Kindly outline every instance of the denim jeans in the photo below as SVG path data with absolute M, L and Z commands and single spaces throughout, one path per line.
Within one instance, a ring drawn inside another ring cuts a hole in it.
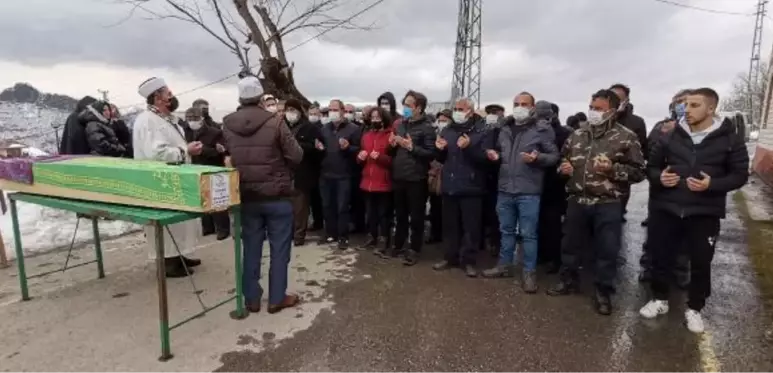
M 259 303 L 263 293 L 263 289 L 259 283 L 261 271 L 261 263 L 265 238 L 268 238 L 270 250 L 269 285 L 269 305 L 281 304 L 285 296 L 288 282 L 288 267 L 291 256 L 291 249 L 293 234 L 293 209 L 290 201 L 275 201 L 273 202 L 249 202 L 241 204 L 242 230 L 242 236 L 244 255 L 243 289 L 246 301 L 250 303 Z
M 348 239 L 350 214 L 351 182 L 351 178 L 337 179 L 320 178 L 320 190 L 322 199 L 326 232 L 327 236 L 336 239 Z
M 523 240 L 524 258 L 523 271 L 535 271 L 537 266 L 538 246 L 538 238 L 537 234 L 540 206 L 540 195 L 516 195 L 500 192 L 498 195 L 496 209 L 499 221 L 501 236 L 501 247 L 499 257 L 499 265 L 510 265 L 515 263 L 516 254 L 516 237 L 519 233 Z

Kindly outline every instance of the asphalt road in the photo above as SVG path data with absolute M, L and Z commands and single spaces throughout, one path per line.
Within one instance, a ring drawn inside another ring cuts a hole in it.
M 621 269 L 613 316 L 601 316 L 594 312 L 590 298 L 591 289 L 587 280 L 584 295 L 556 298 L 546 296 L 543 291 L 555 281 L 555 277 L 540 273 L 540 293 L 526 296 L 512 280 L 468 279 L 459 271 L 437 273 L 431 269 L 431 264 L 441 257 L 439 250 L 430 248 L 420 264 L 408 269 L 396 261 L 383 261 L 366 252 L 361 253 L 353 271 L 360 275 L 354 281 L 330 285 L 328 291 L 336 303 L 331 312 L 323 312 L 311 327 L 280 343 L 271 343 L 271 335 L 264 335 L 263 352 L 235 351 L 222 355 L 222 371 L 606 371 L 773 371 L 773 355 L 763 336 L 768 326 L 746 253 L 744 229 L 730 202 L 731 211 L 724 223 L 714 262 L 713 293 L 704 312 L 708 332 L 701 336 L 693 335 L 683 326 L 684 294 L 675 291 L 670 314 L 662 319 L 643 321 L 637 311 L 647 300 L 647 290 L 637 282 L 638 259 L 645 232 L 640 225 L 646 214 L 646 185 L 638 185 L 630 202 L 623 252 L 626 261 Z M 493 264 L 493 260 L 481 254 L 482 263 Z

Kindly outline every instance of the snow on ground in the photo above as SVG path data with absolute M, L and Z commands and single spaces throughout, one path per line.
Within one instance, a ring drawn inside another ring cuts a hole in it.
M 74 213 L 44 207 L 18 201 L 17 206 L 22 244 L 26 255 L 38 252 L 42 252 L 61 247 L 65 247 L 70 244 L 77 221 Z M 140 229 L 139 225 L 127 222 L 99 220 L 100 237 L 105 238 L 112 237 Z M 9 259 L 15 258 L 14 240 L 10 210 L 4 215 L 0 216 L 0 229 Z M 75 241 L 75 245 L 93 240 L 90 221 L 86 219 L 81 219 Z

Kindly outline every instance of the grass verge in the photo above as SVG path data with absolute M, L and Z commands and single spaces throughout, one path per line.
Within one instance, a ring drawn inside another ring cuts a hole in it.
M 747 239 L 749 254 L 759 282 L 761 294 L 765 303 L 767 313 L 773 320 L 773 221 L 756 221 L 751 219 L 745 197 L 741 191 L 738 191 L 732 196 L 747 232 Z

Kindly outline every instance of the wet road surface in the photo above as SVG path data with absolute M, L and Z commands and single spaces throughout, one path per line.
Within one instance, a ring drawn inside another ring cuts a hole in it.
M 501 371 L 773 371 L 773 355 L 763 336 L 767 324 L 746 252 L 744 230 L 731 202 L 718 245 L 713 268 L 713 293 L 703 314 L 708 332 L 701 336 L 693 335 L 683 327 L 684 293 L 673 292 L 671 312 L 661 319 L 644 321 L 638 315 L 638 309 L 647 301 L 646 288 L 637 282 L 638 259 L 646 230 L 639 225 L 646 215 L 646 188 L 646 184 L 636 186 L 630 203 L 622 256 L 626 259 L 619 273 L 618 292 L 614 299 L 615 310 L 612 316 L 599 316 L 592 307 L 590 281 L 585 281 L 582 295 L 556 298 L 545 296 L 544 291 L 556 278 L 540 272 L 540 293 L 526 296 L 511 279 L 467 279 L 461 271 L 435 272 L 430 267 L 441 256 L 439 248 L 427 248 L 422 263 L 407 269 L 397 261 L 385 261 L 363 251 L 354 267 L 355 277 L 352 281 L 330 285 L 328 289 L 336 304 L 331 311 L 323 311 L 310 328 L 278 343 L 265 343 L 260 354 L 243 349 L 222 355 L 222 371 Z M 493 264 L 494 260 L 481 253 L 481 268 Z

